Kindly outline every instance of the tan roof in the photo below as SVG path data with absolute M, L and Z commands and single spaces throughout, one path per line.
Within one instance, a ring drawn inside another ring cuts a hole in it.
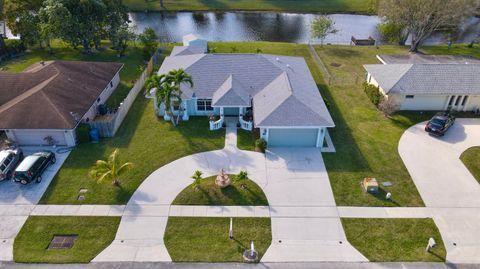
M 0 129 L 73 129 L 78 123 L 71 114 L 81 117 L 85 114 L 123 65 L 118 63 L 85 62 L 77 61 L 53 61 L 42 64 L 38 63 L 33 65 L 21 73 L 0 72 Z

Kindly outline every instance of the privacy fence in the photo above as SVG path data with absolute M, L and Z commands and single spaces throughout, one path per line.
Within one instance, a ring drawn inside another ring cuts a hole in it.
M 146 81 L 152 72 L 154 68 L 154 64 L 157 63 L 157 58 L 160 57 L 160 53 L 158 50 L 151 58 L 146 67 L 124 100 L 120 104 L 120 105 L 116 111 L 107 115 L 100 117 L 96 117 L 94 120 L 89 122 L 90 127 L 98 130 L 100 137 L 112 137 L 115 135 L 130 109 L 138 95 L 142 90 Z

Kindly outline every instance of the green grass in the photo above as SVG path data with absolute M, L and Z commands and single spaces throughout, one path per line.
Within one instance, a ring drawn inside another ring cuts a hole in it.
M 333 13 L 337 12 L 342 13 L 370 13 L 372 5 L 375 1 L 359 0 L 269 0 L 164 0 L 165 9 L 162 9 L 158 0 L 123 0 L 123 2 L 131 11 L 158 11 L 165 10 L 172 11 L 223 10 L 260 11 L 284 11 Z
M 259 131 L 258 129 L 254 129 L 254 131 L 250 132 L 242 129 L 238 129 L 237 134 L 237 147 L 242 150 L 246 150 L 255 151 L 255 142 L 260 136 Z
M 134 81 L 138 78 L 142 71 L 141 67 L 146 66 L 143 60 L 142 47 L 131 45 L 126 52 L 126 56 L 119 58 L 114 50 L 109 49 L 109 42 L 102 42 L 104 51 L 99 52 L 95 52 L 89 55 L 81 53 L 81 49 L 76 50 L 69 47 L 62 41 L 56 40 L 52 42 L 53 54 L 49 54 L 46 50 L 38 48 L 32 48 L 30 52 L 24 54 L 18 58 L 8 61 L 0 63 L 0 67 L 9 72 L 21 72 L 31 65 L 40 61 L 58 60 L 79 61 L 77 60 L 86 61 L 115 62 L 119 62 L 125 64 L 120 74 L 121 82 L 118 88 L 112 95 L 107 102 L 108 106 L 114 107 L 118 105 L 126 96 L 133 86 Z
M 398 262 L 402 261 L 411 262 L 415 261 L 434 262 L 444 262 L 446 257 L 446 250 L 439 232 L 435 224 L 432 219 L 347 219 L 343 218 L 342 222 L 348 241 L 358 250 L 372 262 Z M 426 246 L 430 236 L 437 242 L 437 246 L 429 252 L 426 251 Z
M 476 146 L 478 147 L 472 147 L 468 149 L 461 154 L 460 159 L 475 178 L 480 184 L 480 147 Z
M 271 242 L 271 222 L 269 218 L 233 218 L 233 240 L 229 240 L 229 218 L 205 218 L 169 217 L 164 240 L 166 246 L 171 257 L 174 262 L 243 262 L 242 257 L 244 250 L 250 248 L 250 241 L 253 240 L 260 259 L 265 253 Z
M 45 217 L 33 216 L 28 219 L 15 239 L 14 246 L 14 261 L 25 263 L 88 263 L 98 254 L 110 244 L 113 240 L 120 221 L 120 217 L 62 217 L 58 216 L 52 217 Z M 54 235 L 74 235 L 78 235 L 74 245 L 71 249 L 48 249 L 48 246 Z
M 268 205 L 267 199 L 261 188 L 254 182 L 250 180 L 238 181 L 233 180 L 235 176 L 230 174 L 233 183 L 229 186 L 222 189 L 215 184 L 215 180 L 216 176 L 214 176 L 203 179 L 197 189 L 196 189 L 191 185 L 187 187 L 180 193 L 176 197 L 172 204 L 177 205 L 223 205 L 227 206 L 242 205 L 249 206 Z M 243 183 L 246 187 L 242 188 Z

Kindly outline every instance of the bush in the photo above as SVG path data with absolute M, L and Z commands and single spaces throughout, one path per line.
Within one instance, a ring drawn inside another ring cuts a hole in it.
M 261 152 L 265 152 L 267 146 L 267 142 L 265 139 L 261 138 L 260 138 L 255 141 L 255 146 L 257 150 Z
M 5 45 L 8 53 L 11 54 L 17 54 L 25 51 L 26 49 L 26 48 L 21 40 L 17 39 L 6 39 L 5 41 Z
M 366 82 L 364 82 L 364 90 L 366 94 L 371 101 L 375 106 L 378 106 L 382 98 L 382 94 L 380 93 L 379 88 Z
M 90 140 L 89 135 L 90 127 L 88 124 L 80 123 L 76 129 L 77 140 L 79 144 L 84 143 L 88 143 Z

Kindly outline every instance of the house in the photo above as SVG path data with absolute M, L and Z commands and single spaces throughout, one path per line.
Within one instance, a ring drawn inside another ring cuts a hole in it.
M 4 131 L 9 139 L 20 145 L 44 145 L 52 142 L 57 145 L 72 146 L 76 144 L 76 128 L 80 122 L 87 122 L 93 119 L 97 113 L 97 107 L 105 102 L 117 87 L 120 80 L 119 73 L 124 64 L 110 63 L 71 61 L 51 61 L 38 63 L 29 67 L 26 71 L 19 73 L 0 72 L 0 130 Z
M 189 47 L 193 49 L 200 49 L 204 51 L 202 52 L 207 52 L 208 48 L 208 42 L 200 36 L 195 34 L 188 34 L 183 37 L 183 47 Z
M 401 110 L 430 110 L 439 111 L 443 110 L 472 111 L 480 108 L 480 60 L 475 58 L 462 56 L 404 55 L 378 55 L 377 58 L 383 63 L 364 65 L 367 83 L 379 87 L 379 92 L 389 99 L 395 100 L 399 105 Z
M 158 74 L 165 74 L 172 70 L 181 68 L 191 75 L 194 83 L 193 88 L 186 84 L 181 85 L 182 97 L 182 103 L 178 109 L 183 110 L 183 119 L 187 121 L 189 116 L 206 116 L 215 115 L 220 117 L 217 121 L 210 121 L 210 130 L 221 128 L 225 117 L 231 117 L 237 119 L 243 129 L 250 130 L 254 127 L 260 129 L 260 134 L 268 143 L 269 147 L 322 147 L 327 128 L 334 127 L 334 123 L 305 61 L 303 58 L 260 54 L 210 54 L 192 50 L 188 48 L 175 50 L 170 56 L 165 59 Z M 163 115 L 162 109 L 158 110 Z

